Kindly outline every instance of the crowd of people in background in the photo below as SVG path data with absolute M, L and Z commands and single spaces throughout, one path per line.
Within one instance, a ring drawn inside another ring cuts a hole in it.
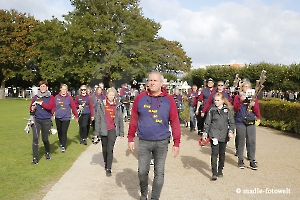
M 49 91 L 47 81 L 40 81 L 38 91 L 33 97 L 30 106 L 30 113 L 35 118 L 32 126 L 33 138 L 32 146 L 33 156 L 32 164 L 38 164 L 38 147 L 41 133 L 45 149 L 46 160 L 51 160 L 51 151 L 48 137 L 52 122 L 52 116 L 55 116 L 55 122 L 57 129 L 61 152 L 65 152 L 67 148 L 67 133 L 70 121 L 73 117 L 78 123 L 78 130 L 80 138 L 79 144 L 86 145 L 89 138 L 95 144 L 102 142 L 102 154 L 107 177 L 111 176 L 114 145 L 117 137 L 124 137 L 124 123 L 130 120 L 128 134 L 128 148 L 134 152 L 134 139 L 137 135 L 139 139 L 139 156 L 138 160 L 141 195 L 141 199 L 147 199 L 148 183 L 148 174 L 151 161 L 154 161 L 155 180 L 153 181 L 152 194 L 155 199 L 159 198 L 163 183 L 164 167 L 168 145 L 172 138 L 174 143 L 172 151 L 175 158 L 178 154 L 181 132 L 180 124 L 184 123 L 183 127 L 189 128 L 190 132 L 197 132 L 199 136 L 199 141 L 210 143 L 211 149 L 212 181 L 223 176 L 226 146 L 227 142 L 235 135 L 237 165 L 240 169 L 244 169 L 244 149 L 246 145 L 247 155 L 251 169 L 257 170 L 257 163 L 255 159 L 256 147 L 256 129 L 255 125 L 260 123 L 260 112 L 258 99 L 251 99 L 252 96 L 246 93 L 251 89 L 251 84 L 248 79 L 243 79 L 234 92 L 225 87 L 224 81 L 220 80 L 216 82 L 211 78 L 207 80 L 207 84 L 198 88 L 197 85 L 192 85 L 191 90 L 186 93 L 177 88 L 168 91 L 163 83 L 163 76 L 158 72 L 153 72 L 149 74 L 147 83 L 141 84 L 138 88 L 134 88 L 125 82 L 119 89 L 111 88 L 105 89 L 103 83 L 98 84 L 91 88 L 88 84 L 79 86 L 79 93 L 73 97 L 66 84 L 62 84 L 59 93 L 54 95 Z M 187 108 L 189 113 L 189 123 L 180 118 L 180 113 Z M 279 94 L 274 91 L 263 95 L 273 97 Z M 297 94 L 293 94 L 293 99 L 298 100 Z M 94 134 L 89 136 L 91 126 Z M 189 107 L 183 106 L 185 101 Z M 288 100 L 292 99 L 291 92 Z
M 269 98 L 279 98 L 283 101 L 286 101 L 299 102 L 299 92 L 288 91 L 284 92 L 277 90 L 272 90 L 270 91 L 265 91 L 263 92 L 263 96 Z

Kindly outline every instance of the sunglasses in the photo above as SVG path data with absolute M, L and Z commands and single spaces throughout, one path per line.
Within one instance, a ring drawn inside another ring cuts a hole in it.
M 218 86 L 225 86 L 222 84 L 218 84 Z
M 81 89 L 81 91 L 86 91 L 86 89 Z

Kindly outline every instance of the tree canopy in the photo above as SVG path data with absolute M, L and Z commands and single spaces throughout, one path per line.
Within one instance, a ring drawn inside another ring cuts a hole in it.
M 0 63 L 2 89 L 8 80 L 21 77 L 23 81 L 36 82 L 41 79 L 49 80 L 50 85 L 58 87 L 62 83 L 72 84 L 75 88 L 82 84 L 88 83 L 93 79 L 102 79 L 112 86 L 116 80 L 123 80 L 127 82 L 137 79 L 142 80 L 151 70 L 181 70 L 187 72 L 191 69 L 191 60 L 186 54 L 181 44 L 176 41 L 169 41 L 156 35 L 162 26 L 153 20 L 144 17 L 138 0 L 100 0 L 96 1 L 90 0 L 75 0 L 71 1 L 74 10 L 64 15 L 65 20 L 61 21 L 54 17 L 50 20 L 41 22 L 28 15 L 20 13 L 14 10 L 9 11 L 1 10 L 1 37 L 0 42 L 1 46 Z
M 286 65 L 273 64 L 264 62 L 254 64 L 245 64 L 245 66 L 238 68 L 229 65 L 225 66 L 221 65 L 213 66 L 209 66 L 205 68 L 201 68 L 193 70 L 184 78 L 190 84 L 195 84 L 199 87 L 203 85 L 203 80 L 205 79 L 212 78 L 216 81 L 224 81 L 229 80 L 231 86 L 237 73 L 241 79 L 248 78 L 254 87 L 256 82 L 259 78 L 262 70 L 267 70 L 267 76 L 266 81 L 264 84 L 264 90 L 271 91 L 269 90 L 292 91 L 300 91 L 300 64 L 292 64 L 288 66 Z
M 34 47 L 36 44 L 36 40 L 33 36 L 33 33 L 36 27 L 40 26 L 40 22 L 35 20 L 32 16 L 29 16 L 24 13 L 19 13 L 14 10 L 9 11 L 7 10 L 0 10 L 0 66 L 1 74 L 0 72 L 1 87 L 0 98 L 4 98 L 4 94 L 5 82 L 18 76 L 19 74 L 19 78 L 30 81 L 32 78 L 32 73 L 33 67 L 35 63 L 34 58 L 38 56 L 38 52 Z

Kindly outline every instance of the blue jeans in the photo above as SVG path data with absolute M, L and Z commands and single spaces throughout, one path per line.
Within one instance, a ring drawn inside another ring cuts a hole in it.
M 150 168 L 150 161 L 153 154 L 154 160 L 154 176 L 152 188 L 152 195 L 151 199 L 159 199 L 164 182 L 164 177 L 165 163 L 168 149 L 168 145 L 170 140 L 169 138 L 163 140 L 157 141 L 149 141 L 140 139 L 138 146 L 138 175 L 140 183 L 141 199 L 147 199 L 148 191 L 148 176 Z
M 190 114 L 190 130 L 194 130 L 196 127 L 196 121 L 195 108 L 190 106 L 189 108 Z

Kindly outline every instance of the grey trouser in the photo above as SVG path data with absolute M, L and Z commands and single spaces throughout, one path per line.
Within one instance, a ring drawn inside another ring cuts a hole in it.
M 250 162 L 251 161 L 255 160 L 256 144 L 256 129 L 255 125 L 249 125 L 247 126 L 238 124 L 237 126 L 236 124 L 236 133 L 238 138 L 237 145 L 238 143 L 237 149 L 238 159 L 243 161 L 244 157 L 245 140 L 246 138 L 247 144 L 247 149 Z
M 196 121 L 195 108 L 190 106 L 189 108 L 190 118 L 190 130 L 194 130 L 196 127 Z

